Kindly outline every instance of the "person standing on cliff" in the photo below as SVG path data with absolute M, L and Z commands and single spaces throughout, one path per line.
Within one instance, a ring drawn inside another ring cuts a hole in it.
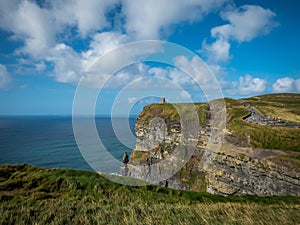
M 121 173 L 122 176 L 127 176 L 128 172 L 128 168 L 127 164 L 129 161 L 129 157 L 127 153 L 128 152 L 124 152 L 122 160 Z
M 122 160 L 123 163 L 126 164 L 129 162 L 129 157 L 127 153 L 128 152 L 124 152 Z

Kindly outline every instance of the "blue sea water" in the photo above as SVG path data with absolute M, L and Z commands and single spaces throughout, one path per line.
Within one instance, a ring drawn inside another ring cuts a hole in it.
M 72 116 L 9 116 L 5 117 L 0 117 L 0 164 L 20 164 L 25 163 L 41 167 L 56 168 L 67 168 L 87 170 L 93 170 L 85 160 L 82 155 L 78 147 L 73 133 L 72 120 Z M 125 140 L 126 147 L 118 138 L 114 130 L 111 122 L 111 118 L 107 117 L 96 117 L 95 122 L 99 136 L 104 146 L 115 159 L 121 160 L 124 151 L 130 152 L 134 148 L 135 140 L 133 135 L 135 122 L 136 118 L 132 117 L 128 118 L 121 118 L 113 119 L 121 131 L 124 124 L 129 125 L 132 133 L 128 132 L 122 133 L 122 140 Z

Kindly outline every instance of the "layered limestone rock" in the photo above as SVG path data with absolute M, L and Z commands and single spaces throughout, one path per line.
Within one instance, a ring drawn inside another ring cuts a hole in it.
M 286 152 L 275 150 L 271 150 L 247 148 L 240 148 L 226 143 L 219 152 L 213 154 L 213 161 L 202 168 L 205 172 L 208 185 L 207 191 L 214 194 L 228 195 L 237 194 L 254 194 L 259 196 L 278 195 L 289 195 L 300 196 L 300 176 L 299 163 L 297 160 L 293 160 L 293 157 L 299 157 L 299 154 L 292 152 Z
M 210 193 L 224 195 L 230 195 L 253 194 L 261 196 L 274 195 L 289 195 L 300 196 L 300 166 L 299 162 L 300 154 L 296 152 L 251 148 L 249 137 L 238 137 L 228 131 L 224 131 L 226 134 L 224 139 L 215 141 L 211 137 L 214 129 L 210 124 L 208 119 L 210 115 L 207 105 L 197 105 L 199 114 L 205 115 L 199 121 L 201 125 L 196 134 L 187 136 L 183 132 L 184 126 L 178 116 L 172 114 L 172 110 L 162 110 L 162 107 L 169 107 L 168 104 L 160 105 L 156 104 L 145 108 L 138 118 L 135 127 L 137 137 L 136 146 L 132 152 L 128 166 L 128 175 L 137 178 L 147 181 L 151 183 L 178 189 L 197 191 L 206 191 Z M 221 148 L 215 146 L 219 144 L 223 144 Z M 188 152 L 192 152 L 191 156 Z

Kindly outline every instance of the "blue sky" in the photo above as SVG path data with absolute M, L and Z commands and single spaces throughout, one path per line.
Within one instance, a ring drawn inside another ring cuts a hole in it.
M 121 69 L 116 74 L 110 74 L 108 82 L 104 82 L 106 74 L 99 75 L 98 78 L 92 77 L 88 73 L 92 65 L 112 50 L 128 43 L 146 40 L 161 40 L 175 43 L 188 49 L 201 58 L 210 67 L 222 90 L 224 96 L 237 98 L 268 93 L 291 92 L 300 93 L 300 34 L 299 1 L 290 0 L 284 1 L 265 0 L 261 1 L 247 0 L 194 0 L 190 1 L 170 0 L 150 0 L 146 1 L 122 0 L 79 0 L 67 1 L 51 0 L 39 1 L 17 0 L 0 0 L 0 115 L 34 115 L 71 114 L 75 92 L 79 81 L 85 79 L 85 87 L 100 93 L 95 105 L 97 114 L 110 114 L 114 105 L 118 114 L 125 114 L 129 107 L 131 113 L 136 114 L 146 104 L 157 102 L 160 97 L 166 96 L 168 102 L 205 101 L 203 93 L 195 87 L 195 83 L 176 67 L 179 65 L 192 73 L 194 81 L 199 82 L 205 81 L 207 86 L 211 85 L 210 81 L 199 69 L 194 61 L 181 55 L 174 55 L 174 65 L 166 65 L 156 62 L 140 62 Z M 139 49 L 138 54 L 155 54 L 155 47 L 150 53 L 149 49 Z M 124 54 L 121 58 L 130 56 Z M 89 101 L 89 95 L 84 101 Z M 121 91 L 126 89 L 126 93 Z

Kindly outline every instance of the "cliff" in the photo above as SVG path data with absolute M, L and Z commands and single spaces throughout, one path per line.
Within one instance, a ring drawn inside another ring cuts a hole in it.
M 298 127 L 270 126 L 248 122 L 242 119 L 251 113 L 244 103 L 231 99 L 225 99 L 226 115 L 226 129 L 218 129 L 212 124 L 222 115 L 218 112 L 212 113 L 213 103 L 198 103 L 192 106 L 188 104 L 153 104 L 145 107 L 137 119 L 135 130 L 137 137 L 136 146 L 132 152 L 128 166 L 128 176 L 145 180 L 151 183 L 176 189 L 199 191 L 204 191 L 215 194 L 230 195 L 252 194 L 261 196 L 276 195 L 289 195 L 300 196 L 300 133 Z M 199 129 L 195 129 L 192 121 L 196 118 L 190 115 L 196 112 Z M 293 107 L 298 103 L 300 107 L 299 95 L 295 95 L 297 100 L 293 102 Z M 186 131 L 191 127 L 192 132 L 186 135 Z M 193 112 L 188 111 L 194 107 Z

